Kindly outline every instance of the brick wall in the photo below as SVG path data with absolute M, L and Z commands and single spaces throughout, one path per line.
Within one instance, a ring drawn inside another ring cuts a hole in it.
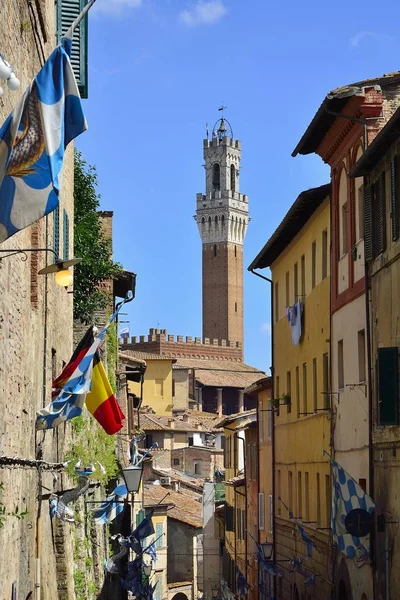
M 212 339 L 221 339 L 238 341 L 243 348 L 243 246 L 227 242 L 216 244 L 203 244 L 203 261 L 202 265 L 203 297 L 203 336 Z
M 54 368 L 59 372 L 63 362 L 70 359 L 72 348 L 72 295 L 55 285 L 53 275 L 47 278 L 47 299 L 45 303 L 46 277 L 36 275 L 37 271 L 46 265 L 45 253 L 30 254 L 24 262 L 20 254 L 0 260 L 0 454 L 25 458 L 35 458 L 37 442 L 42 440 L 43 434 L 35 435 L 35 413 L 51 396 L 52 348 Z M 0 562 L 1 598 L 11 598 L 12 581 L 17 581 L 18 597 L 25 598 L 34 589 L 35 575 L 35 552 L 38 479 L 36 469 L 5 469 L 0 467 L 0 480 L 6 485 L 1 499 L 10 510 L 15 506 L 28 507 L 29 515 L 24 520 L 7 519 L 5 527 L 0 530 L 0 548 L 7 548 Z M 45 29 L 41 28 L 35 2 L 29 10 L 28 3 L 5 0 L 1 7 L 0 31 L 1 51 L 13 66 L 22 83 L 19 92 L 11 92 L 5 87 L 4 95 L 0 100 L 0 123 L 5 120 L 40 67 L 31 21 L 32 13 L 37 19 L 39 36 L 47 57 L 52 52 L 54 40 L 55 9 L 53 0 L 44 0 L 38 4 L 42 7 Z M 42 535 L 41 547 L 42 600 L 58 599 L 56 559 L 52 539 L 52 530 L 46 501 L 42 507 L 41 527 Z M 43 247 L 53 239 L 53 214 L 43 220 L 24 230 L 2 244 L 2 248 L 20 248 Z M 73 248 L 73 151 L 71 146 L 67 151 L 60 200 L 60 216 L 66 208 L 70 219 L 70 256 Z M 44 444 L 44 459 L 50 461 L 62 459 L 70 430 L 69 426 L 46 434 Z M 59 476 L 55 486 L 51 476 L 46 479 L 51 489 L 59 489 L 63 479 Z M 66 531 L 66 551 L 68 560 L 72 562 L 72 547 Z M 60 226 L 60 247 L 62 247 L 62 220 Z M 45 314 L 47 319 L 46 345 L 45 340 Z M 73 600 L 73 592 L 68 596 Z

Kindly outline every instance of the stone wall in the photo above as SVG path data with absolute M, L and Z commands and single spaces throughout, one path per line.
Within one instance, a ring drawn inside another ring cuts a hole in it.
M 46 265 L 46 253 L 28 253 L 26 261 L 21 254 L 0 260 L 0 455 L 34 459 L 40 442 L 44 439 L 43 458 L 50 462 L 62 460 L 69 436 L 69 426 L 43 434 L 35 434 L 35 414 L 51 397 L 51 379 L 70 358 L 72 349 L 72 296 L 55 284 L 53 276 L 40 276 L 36 272 Z M 39 535 L 39 551 L 41 558 L 41 600 L 58 600 L 56 555 L 53 540 L 47 500 L 42 503 L 41 519 L 38 523 L 38 474 L 36 469 L 4 468 L 0 463 L 0 480 L 5 484 L 1 499 L 10 511 L 16 506 L 29 509 L 28 516 L 20 520 L 9 517 L 0 532 L 0 546 L 3 550 L 0 566 L 1 597 L 11 597 L 12 583 L 16 580 L 18 597 L 25 599 L 30 591 L 34 592 L 36 544 Z M 30 3 L 3 0 L 1 7 L 0 31 L 1 51 L 14 68 L 21 83 L 21 90 L 12 93 L 4 86 L 4 95 L 0 100 L 0 122 L 3 123 L 40 67 L 39 56 L 41 45 L 47 58 L 54 46 L 55 7 L 51 0 Z M 52 246 L 53 236 L 53 214 L 20 232 L 2 244 L 1 248 L 26 248 Z M 60 248 L 63 248 L 62 228 L 64 208 L 70 216 L 70 257 L 73 253 L 73 150 L 71 146 L 66 153 L 60 200 Z M 54 484 L 52 476 L 45 476 L 51 490 L 59 489 L 63 482 L 62 476 Z M 72 562 L 72 547 L 66 531 L 67 543 L 65 547 L 68 559 Z M 69 599 L 74 600 L 74 592 L 69 581 Z M 37 28 L 36 43 L 33 31 L 36 22 Z M 37 12 L 38 6 L 43 10 L 42 15 Z

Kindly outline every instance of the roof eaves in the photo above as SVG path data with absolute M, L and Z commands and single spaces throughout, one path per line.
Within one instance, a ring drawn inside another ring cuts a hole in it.
M 398 108 L 391 118 L 378 134 L 347 175 L 350 178 L 360 177 L 368 174 L 379 162 L 384 156 L 391 146 L 400 136 L 400 108 Z
M 261 269 L 270 266 L 301 230 L 316 210 L 330 193 L 331 187 L 330 183 L 318 187 L 303 191 L 299 195 L 277 228 L 253 261 L 249 266 L 247 270 Z
M 340 112 L 351 97 L 365 95 L 364 91 L 366 87 L 386 87 L 386 86 L 400 83 L 400 72 L 394 72 L 376 78 L 368 79 L 337 88 L 328 93 L 291 155 L 294 157 L 298 154 L 306 155 L 316 151 L 326 133 L 334 122 L 337 117 L 330 112 Z

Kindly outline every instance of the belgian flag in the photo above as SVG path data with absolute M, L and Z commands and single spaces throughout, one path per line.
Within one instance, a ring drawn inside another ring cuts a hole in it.
M 125 417 L 120 408 L 116 398 L 112 390 L 98 352 L 97 351 L 94 357 L 92 377 L 92 385 L 91 390 L 86 397 L 85 403 L 88 410 L 104 429 L 108 435 L 112 435 L 118 432 L 123 426 L 123 420 Z

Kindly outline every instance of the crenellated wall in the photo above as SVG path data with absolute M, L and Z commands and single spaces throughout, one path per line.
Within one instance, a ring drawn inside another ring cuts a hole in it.
M 173 358 L 187 358 L 210 359 L 242 361 L 242 347 L 240 342 L 214 338 L 215 339 L 204 338 L 203 343 L 200 337 L 183 336 L 167 334 L 167 330 L 150 328 L 148 335 L 134 336 L 130 340 L 124 339 L 120 339 L 121 349 L 123 351 L 130 350 L 170 356 Z

